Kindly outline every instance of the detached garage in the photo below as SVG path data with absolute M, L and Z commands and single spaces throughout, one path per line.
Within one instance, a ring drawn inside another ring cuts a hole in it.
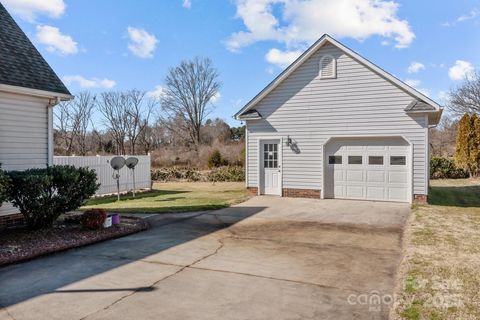
M 438 124 L 443 110 L 436 102 L 402 82 L 329 36 L 324 35 L 236 114 L 235 118 L 246 122 L 246 186 L 255 194 L 299 197 L 328 198 L 405 202 L 426 201 L 428 194 L 429 168 L 428 129 Z

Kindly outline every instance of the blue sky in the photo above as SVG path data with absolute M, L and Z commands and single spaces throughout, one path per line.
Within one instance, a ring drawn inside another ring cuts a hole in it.
M 218 69 L 222 85 L 213 116 L 221 117 L 233 125 L 239 125 L 231 116 L 275 77 L 284 67 L 324 33 L 328 33 L 373 62 L 441 103 L 445 103 L 445 93 L 461 83 L 461 79 L 480 65 L 480 1 L 465 0 L 445 1 L 327 0 L 165 0 L 161 1 L 125 0 L 1 0 L 22 28 L 73 93 L 87 89 L 95 92 L 136 88 L 154 93 L 159 93 L 168 69 L 183 60 L 199 56 L 209 57 Z

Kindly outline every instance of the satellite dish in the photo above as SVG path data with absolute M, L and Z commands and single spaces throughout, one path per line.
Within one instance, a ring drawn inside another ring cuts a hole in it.
M 115 170 L 119 170 L 125 166 L 126 161 L 123 157 L 117 156 L 110 160 L 110 164 L 113 169 Z
M 133 180 L 133 197 L 135 197 L 135 167 L 138 163 L 139 159 L 135 157 L 130 157 L 126 159 L 126 166 L 130 169 L 132 170 Z
M 117 201 L 120 201 L 120 183 L 119 181 L 120 177 L 119 170 L 124 167 L 126 162 L 125 158 L 124 158 L 120 156 L 116 156 L 110 160 L 110 164 L 113 169 L 117 171 L 118 172 L 114 173 L 112 177 L 116 180 L 117 188 Z
M 131 157 L 127 158 L 125 162 L 127 167 L 130 169 L 134 169 L 135 167 L 138 163 L 139 159 L 135 157 Z

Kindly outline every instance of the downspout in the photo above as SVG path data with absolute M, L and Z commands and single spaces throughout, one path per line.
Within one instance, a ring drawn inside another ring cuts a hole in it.
M 53 107 L 58 104 L 61 100 L 59 96 L 54 99 L 50 99 L 48 104 L 47 105 L 47 127 L 48 125 L 47 132 L 47 165 L 52 167 L 53 163 L 54 147 L 53 126 Z

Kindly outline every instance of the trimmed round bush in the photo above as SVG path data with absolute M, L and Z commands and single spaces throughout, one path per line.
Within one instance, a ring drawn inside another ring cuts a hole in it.
M 98 229 L 102 228 L 104 223 L 107 216 L 106 212 L 102 209 L 91 209 L 84 212 L 81 217 L 80 220 L 83 227 L 89 229 Z
M 42 169 L 30 169 L 23 171 L 12 171 L 7 173 L 11 181 L 11 185 L 8 191 L 8 200 L 12 202 L 14 206 L 18 208 L 22 214 L 28 227 L 32 229 L 38 229 L 52 226 L 52 225 L 61 214 L 77 209 L 98 190 L 99 186 L 96 181 L 96 175 L 95 171 L 88 168 L 76 168 L 72 166 L 53 166 Z

